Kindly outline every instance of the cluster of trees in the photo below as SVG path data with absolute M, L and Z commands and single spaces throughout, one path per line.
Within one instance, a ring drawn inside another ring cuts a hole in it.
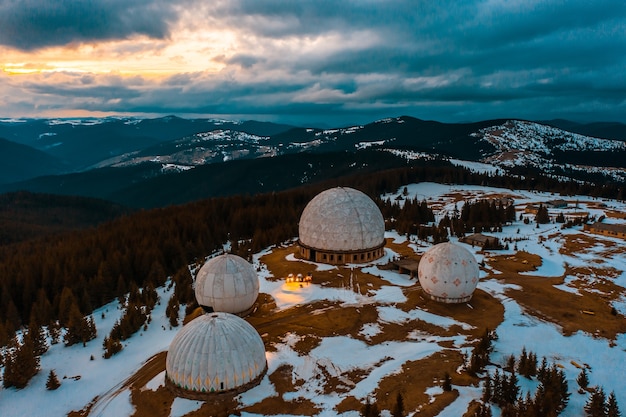
M 25 332 L 23 336 L 23 341 L 19 342 L 17 336 L 13 337 L 6 348 L 2 361 L 4 365 L 3 382 L 3 386 L 7 388 L 11 387 L 22 388 L 26 386 L 32 377 L 38 373 L 40 369 L 40 355 L 35 355 L 35 343 L 31 332 Z
M 584 408 L 587 416 L 590 417 L 620 417 L 621 414 L 614 391 L 607 397 L 602 387 L 599 387 L 593 390 Z
M 109 335 L 104 339 L 103 344 L 104 352 L 103 356 L 106 360 L 123 349 L 121 341 L 128 339 L 135 333 L 150 321 L 150 313 L 158 301 L 158 295 L 154 286 L 150 281 L 145 288 L 139 289 L 136 285 L 132 285 L 128 297 L 124 297 L 121 304 L 125 306 L 121 318 L 116 321 Z
M 583 393 L 588 390 L 591 394 L 584 408 L 588 417 L 621 417 L 621 412 L 618 405 L 616 397 L 614 392 L 611 392 L 607 398 L 603 388 L 600 386 L 592 388 L 589 388 L 589 378 L 586 368 L 583 368 L 577 378 L 577 382 L 580 387 L 579 393 Z
M 504 204 L 504 202 L 491 199 L 483 199 L 475 201 L 468 201 L 464 203 L 461 209 L 460 214 L 453 225 L 453 229 L 457 236 L 470 232 L 479 233 L 483 231 L 490 231 L 495 228 L 501 228 L 504 224 L 512 222 L 516 220 L 515 208 L 513 204 Z
M 513 355 L 508 358 L 502 373 L 497 368 L 493 375 L 487 373 L 482 394 L 482 402 L 474 412 L 474 417 L 487 417 L 492 415 L 489 403 L 499 405 L 502 417 L 551 417 L 560 414 L 567 406 L 570 395 L 566 378 L 564 371 L 555 364 L 548 365 L 546 358 L 542 359 L 541 365 L 537 367 L 537 356 L 532 352 L 528 353 L 524 347 L 518 360 Z M 614 392 L 607 397 L 602 387 L 588 388 L 589 381 L 587 372 L 584 367 L 577 379 L 581 394 L 586 390 L 592 392 L 584 408 L 585 415 L 591 417 L 619 417 L 621 414 Z M 517 374 L 529 379 L 536 377 L 539 384 L 533 397 L 528 391 L 525 396 L 520 395 L 520 390 Z
M 431 223 L 435 220 L 434 214 L 427 204 L 425 200 L 419 201 L 415 198 L 412 199 L 406 198 L 401 205 L 399 201 L 393 201 L 389 199 L 378 201 L 378 204 L 385 219 L 387 219 L 387 228 L 394 229 L 401 234 L 410 234 L 417 235 L 420 225 Z
M 466 361 L 466 368 L 469 373 L 474 376 L 483 371 L 485 366 L 489 363 L 489 356 L 493 349 L 492 341 L 497 340 L 497 333 L 486 328 L 478 343 L 474 348 L 468 361 Z
M 533 361 L 526 361 L 523 365 L 518 362 L 517 369 L 514 363 L 507 376 L 505 372 L 501 374 L 497 369 L 493 376 L 487 375 L 483 391 L 482 401 L 486 404 L 490 402 L 496 404 L 501 408 L 503 417 L 542 417 L 555 416 L 561 413 L 567 405 L 570 395 L 564 371 L 560 369 L 554 363 L 549 367 L 545 358 L 539 368 L 532 369 Z M 539 384 L 533 398 L 529 393 L 524 397 L 519 395 L 518 379 L 515 370 L 522 368 L 529 374 L 536 374 Z
M 172 278 L 172 285 L 174 286 L 174 290 L 168 302 L 166 309 L 166 317 L 168 317 L 170 325 L 173 327 L 177 327 L 179 323 L 179 315 L 180 305 L 186 305 L 185 313 L 188 314 L 197 308 L 198 306 L 192 284 L 193 280 L 191 273 L 188 267 L 185 266 L 178 271 Z M 203 265 L 199 264 L 198 268 Z

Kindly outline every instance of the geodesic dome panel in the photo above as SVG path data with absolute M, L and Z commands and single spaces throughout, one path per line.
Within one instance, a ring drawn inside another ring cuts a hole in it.
M 355 251 L 375 248 L 383 244 L 385 227 L 383 216 L 374 201 L 365 194 L 352 188 L 337 187 L 324 191 L 313 198 L 305 208 L 301 216 L 299 226 L 299 238 L 301 243 L 311 248 L 327 251 Z
M 227 312 L 235 314 L 245 312 L 251 308 L 257 299 L 259 291 L 259 281 L 252 265 L 241 257 L 230 254 L 224 254 L 211 259 L 204 264 L 197 275 L 195 283 L 195 293 L 198 304 L 205 307 L 210 307 L 215 311 Z
M 173 339 L 168 350 L 166 361 L 166 372 L 168 380 L 176 387 L 184 390 L 201 393 L 205 393 L 234 390 L 258 380 L 265 373 L 267 366 L 264 344 L 259 334 L 249 323 L 237 316 L 227 313 L 207 313 L 189 322 Z
M 423 290 L 432 298 L 439 301 L 451 303 L 469 301 L 479 281 L 479 267 L 472 253 L 461 245 L 445 242 L 434 246 L 425 252 L 420 261 L 418 268 L 418 278 Z

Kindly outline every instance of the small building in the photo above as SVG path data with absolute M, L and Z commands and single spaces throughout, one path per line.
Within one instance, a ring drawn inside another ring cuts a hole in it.
M 223 254 L 207 261 L 198 272 L 195 282 L 195 294 L 198 304 L 207 312 L 225 312 L 243 316 L 249 314 L 253 309 L 259 293 L 259 281 L 253 266 L 243 258 L 233 254 Z
M 538 210 L 539 210 L 539 206 L 531 203 L 532 204 L 527 204 L 525 207 L 524 212 L 528 214 L 537 214 Z
M 556 199 L 554 200 L 550 200 L 545 202 L 545 206 L 548 208 L 554 209 L 567 208 L 569 203 L 565 200 L 561 199 Z
M 468 236 L 459 239 L 459 241 L 465 243 L 483 248 L 487 247 L 488 248 L 494 248 L 499 246 L 499 238 L 492 236 L 488 236 L 481 233 L 475 233 Z
M 403 258 L 391 260 L 391 264 L 397 269 L 397 271 L 402 274 L 408 274 L 412 280 L 417 277 L 418 271 L 419 261 L 410 258 L 403 257 Z
M 420 261 L 418 268 L 418 279 L 423 291 L 430 299 L 440 302 L 452 304 L 463 303 L 470 301 L 479 281 L 479 267 L 473 254 L 467 249 L 461 245 L 445 242 L 432 247 L 425 252 Z
M 619 238 L 626 239 L 626 224 L 611 224 L 596 222 L 590 225 L 585 223 L 584 230 L 591 233 L 598 234 L 611 237 L 615 237 Z

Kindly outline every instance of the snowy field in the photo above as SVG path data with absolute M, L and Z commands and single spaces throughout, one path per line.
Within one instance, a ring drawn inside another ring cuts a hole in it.
M 158 289 L 160 301 L 153 311 L 150 326 L 124 342 L 124 350 L 107 360 L 102 358 L 102 341 L 122 312 L 115 301 L 93 312 L 99 336 L 85 347 L 54 345 L 41 358 L 41 369 L 24 390 L 0 388 L 0 416 L 62 416 L 84 407 L 98 396 L 89 416 L 129 417 L 134 411 L 129 391 L 122 388 L 124 382 L 155 354 L 165 350 L 180 327 L 171 329 L 164 311 L 171 291 L 167 286 Z M 400 372 L 403 364 L 425 358 L 443 349 L 441 342 L 461 351 L 469 351 L 467 337 L 463 335 L 445 337 L 414 332 L 405 341 L 389 341 L 374 345 L 343 335 L 322 338 L 321 343 L 304 356 L 293 348 L 301 336 L 288 332 L 267 356 L 268 372 L 259 385 L 237 397 L 242 406 L 253 405 L 278 394 L 268 375 L 286 363 L 293 367 L 294 379 L 306 381 L 293 392 L 282 394 L 286 401 L 299 398 L 310 400 L 320 411 L 319 416 L 336 416 L 334 407 L 349 395 L 362 401 L 374 392 L 383 378 Z M 607 393 L 614 391 L 624 414 L 626 410 L 626 384 L 622 381 L 626 371 L 626 335 L 620 334 L 614 342 L 583 332 L 564 337 L 559 326 L 530 315 L 513 299 L 506 295 L 507 284 L 498 279 L 498 271 L 490 267 L 488 256 L 477 253 L 478 249 L 465 244 L 485 265 L 478 287 L 499 300 L 505 308 L 504 320 L 496 330 L 498 337 L 491 358 L 492 362 L 503 365 L 507 356 L 520 353 L 523 347 L 562 366 L 572 393 L 568 406 L 561 415 L 569 417 L 580 416 L 589 394 L 577 394 L 576 378 L 580 371 L 572 362 L 589 364 L 590 386 L 602 385 Z M 368 339 L 377 336 L 386 323 L 402 323 L 417 319 L 444 329 L 456 325 L 467 330 L 469 324 L 418 309 L 406 312 L 395 306 L 408 300 L 402 290 L 415 284 L 408 276 L 376 268 L 397 254 L 387 247 L 385 257 L 363 267 L 363 271 L 380 277 L 385 283 L 368 297 L 347 289 L 322 287 L 312 283 L 296 293 L 287 289 L 283 282 L 273 280 L 260 258 L 273 250 L 269 248 L 254 256 L 254 262 L 259 269 L 260 291 L 273 296 L 278 311 L 321 300 L 334 301 L 346 306 L 374 304 L 378 312 L 378 322 L 363 325 L 360 334 Z M 542 256 L 542 266 L 532 274 L 549 277 L 563 276 L 566 266 L 584 266 L 592 263 L 618 271 L 613 284 L 626 289 L 626 241 L 615 238 L 593 236 L 597 244 L 579 253 L 566 254 L 559 251 L 568 235 L 574 236 L 583 233 L 580 226 L 560 231 L 560 225 L 552 223 L 539 226 L 516 221 L 499 233 L 489 233 L 502 238 L 525 238 L 517 243 L 518 249 Z M 484 187 L 421 183 L 407 185 L 408 197 L 427 200 L 439 217 L 454 210 L 455 204 L 451 196 L 461 194 L 470 200 L 505 195 L 513 197 L 517 207 L 562 198 L 551 194 Z M 563 212 L 585 211 L 597 218 L 609 210 L 626 212 L 626 203 L 603 201 L 583 196 L 565 198 L 573 203 Z M 454 386 L 459 392 L 458 398 L 438 415 L 457 417 L 465 412 L 471 400 L 481 397 L 481 387 Z M 323 393 L 324 374 L 339 377 L 353 369 L 368 369 L 367 375 L 356 383 L 345 380 L 346 393 Z M 176 398 L 170 416 L 182 416 L 200 408 L 202 402 Z M 56 391 L 46 391 L 46 378 L 52 368 L 58 376 L 62 386 Z M 154 390 L 165 382 L 163 371 L 144 388 Z M 422 254 L 430 245 L 411 237 L 412 247 Z M 615 306 L 622 315 L 626 315 L 625 290 Z M 574 292 L 578 290 L 570 284 L 576 277 L 567 277 L 561 290 Z M 535 383 L 520 377 L 521 386 L 534 391 Z M 425 393 L 434 398 L 443 391 L 434 385 Z M 401 243 L 407 238 L 388 231 L 387 237 Z M 603 256 L 608 245 L 617 245 L 621 250 L 611 252 L 611 256 Z M 319 270 L 333 269 L 327 265 L 313 264 Z M 383 196 L 392 199 L 401 194 L 403 187 L 395 194 Z M 284 262 L 301 262 L 291 255 Z M 355 417 L 360 413 L 353 411 L 341 415 Z M 278 415 L 290 415 L 288 410 L 277 410 Z M 496 254 L 515 254 L 511 248 Z M 258 414 L 243 412 L 241 416 L 252 417 Z M 620 222 L 608 217 L 605 222 Z

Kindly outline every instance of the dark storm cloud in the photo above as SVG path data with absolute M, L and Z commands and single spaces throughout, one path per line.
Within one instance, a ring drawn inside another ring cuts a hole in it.
M 169 34 L 169 25 L 178 17 L 173 2 L 165 0 L 0 0 L 0 44 L 24 50 L 34 50 L 42 47 L 64 45 L 73 43 L 115 39 L 124 39 L 134 35 L 143 35 L 153 38 L 166 38 Z
M 110 77 L 101 75 L 59 77 L 59 84 L 53 85 L 43 76 L 25 89 L 44 105 L 52 106 L 67 100 L 67 107 L 105 111 L 196 114 L 282 115 L 298 122 L 307 118 L 365 122 L 374 118 L 405 114 L 444 121 L 458 121 L 506 117 L 542 119 L 555 117 L 626 121 L 626 2 L 619 0 L 558 0 L 548 1 L 514 0 L 455 1 L 407 0 L 356 0 L 352 1 L 318 0 L 182 0 L 18 1 L 0 0 L 0 43 L 24 49 L 103 39 L 123 39 L 136 35 L 165 39 L 178 28 L 225 30 L 224 39 L 234 39 L 232 44 L 207 54 L 207 59 L 225 66 L 219 71 L 183 72 L 164 79 Z M 158 55 L 169 45 L 167 41 L 120 45 L 120 56 L 151 54 Z M 13 98 L 18 87 L 1 96 Z

